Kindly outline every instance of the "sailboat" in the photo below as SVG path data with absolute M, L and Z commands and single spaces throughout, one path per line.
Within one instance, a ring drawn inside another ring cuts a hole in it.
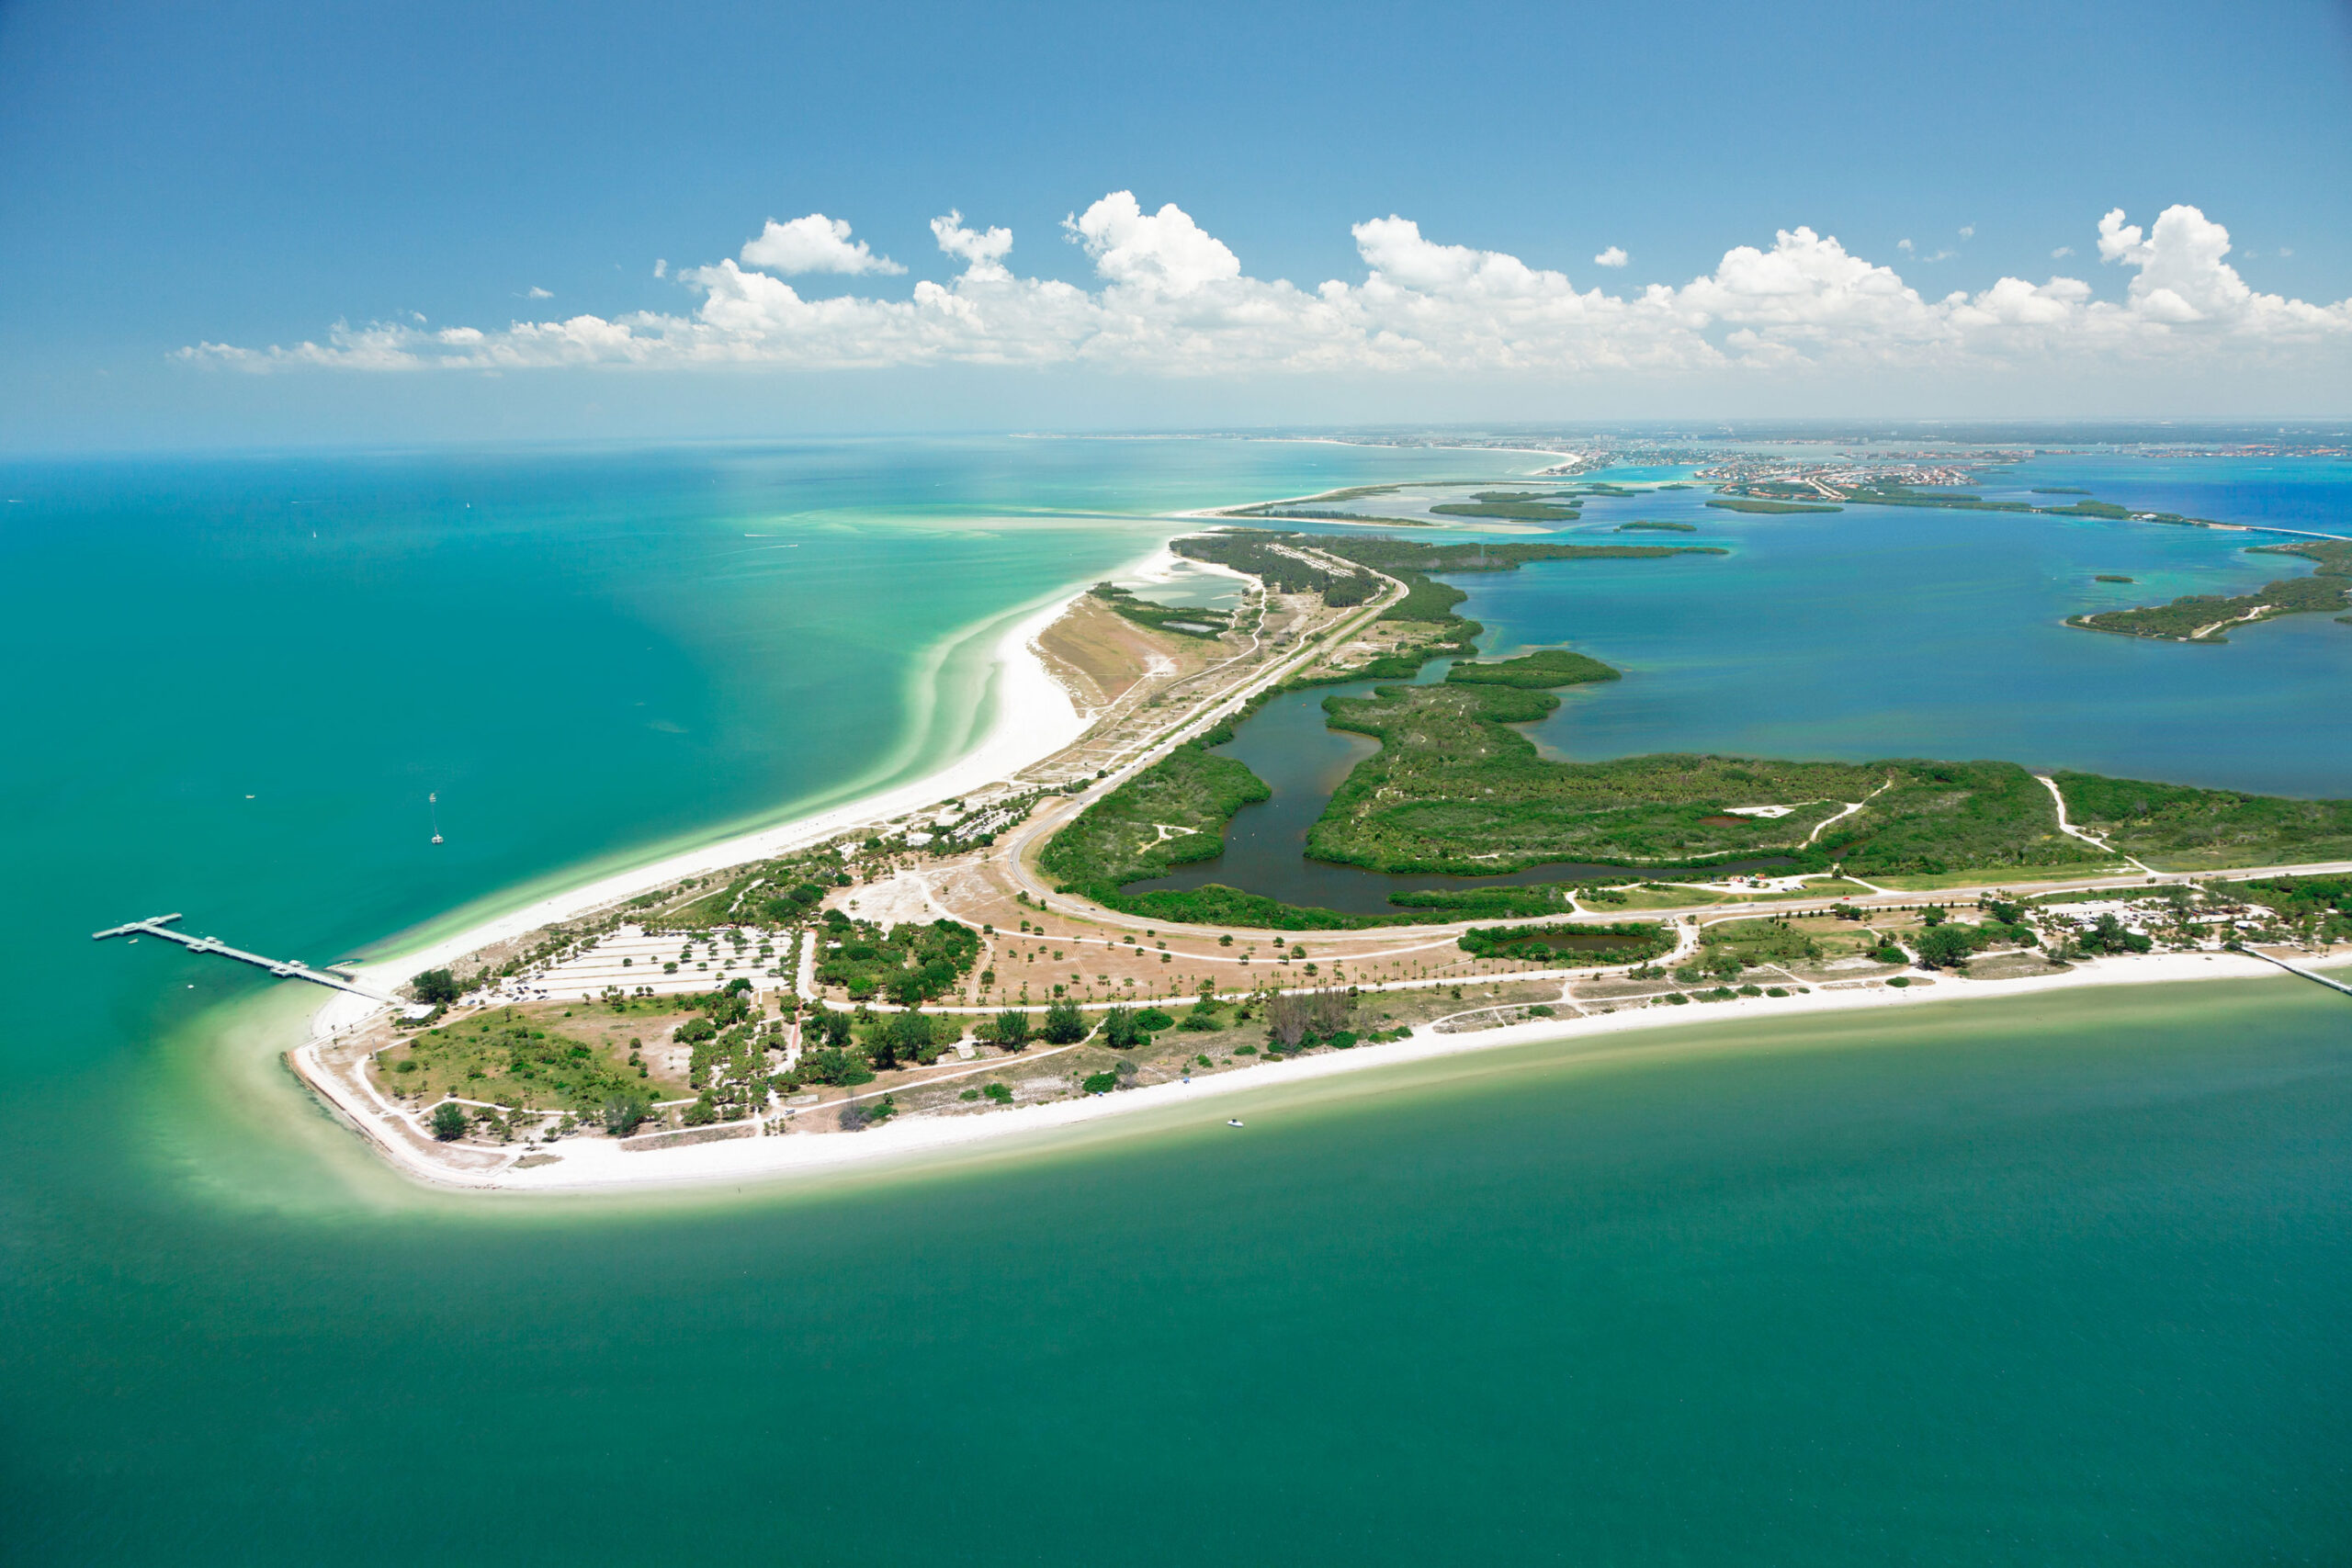
M 428 792 L 428 803 L 432 817 L 433 832 L 430 842 L 435 845 L 442 844 L 444 840 L 437 825 L 437 792 Z

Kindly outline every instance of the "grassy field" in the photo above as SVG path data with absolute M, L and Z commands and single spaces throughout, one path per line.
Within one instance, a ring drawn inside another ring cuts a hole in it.
M 664 1100 L 689 1097 L 692 1092 L 683 1063 L 673 1071 L 668 1043 L 675 1029 L 697 1016 L 676 998 L 639 998 L 620 1009 L 582 1004 L 566 1010 L 545 1005 L 495 1010 L 424 1032 L 376 1057 L 379 1080 L 389 1091 L 428 1103 L 445 1095 L 520 1108 L 591 1114 L 616 1095 Z M 640 1041 L 643 1072 L 627 1059 Z

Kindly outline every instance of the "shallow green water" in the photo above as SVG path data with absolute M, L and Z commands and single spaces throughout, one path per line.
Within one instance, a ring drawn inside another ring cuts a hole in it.
M 602 1207 L 327 1201 L 276 1215 L 198 1204 L 147 1182 L 11 1202 L 12 1251 L 41 1267 L 8 1288 L 10 1494 L 19 1560 L 94 1562 L 501 1561 L 1087 1562 L 2216 1562 L 2338 1561 L 2352 1523 L 2346 1291 L 2352 1286 L 2352 1033 L 2341 998 L 2285 979 L 1758 1029 L 1731 1055 L 1694 1030 L 1583 1066 L 1526 1050 L 1329 1097 L 1258 1104 L 1135 1139 L 791 1196 Z
M 273 1051 L 309 998 L 215 960 L 87 942 L 88 930 L 164 908 L 264 951 L 329 959 L 473 904 L 924 765 L 985 709 L 960 648 L 1017 605 L 1130 561 L 1159 535 L 1139 513 L 1429 471 L 1413 454 L 1299 445 L 1010 442 L 6 468 L 0 526 L 2 941 L 29 976 L 0 1054 L 0 1538 L 12 1562 L 733 1561 L 2324 1562 L 2347 1537 L 2345 1201 L 2352 1179 L 2352 1033 L 2341 998 L 2289 980 L 1807 1025 L 1579 1066 L 1544 1051 L 1401 1071 L 1202 1124 L 794 1191 L 535 1205 L 419 1196 L 383 1172 L 284 1080 Z M 445 846 L 427 846 L 426 790 L 441 792 Z M 935 665 L 962 698 L 922 709 Z

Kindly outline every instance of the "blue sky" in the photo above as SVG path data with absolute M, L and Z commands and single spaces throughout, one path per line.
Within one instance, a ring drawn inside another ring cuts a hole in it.
M 1155 6 L 410 5 L 361 15 L 272 0 L 208 6 L 14 0 L 0 8 L 0 437 L 10 449 L 536 435 L 786 434 L 800 430 L 1741 413 L 2342 413 L 2352 408 L 2352 340 L 2332 312 L 2352 291 L 2352 15 L 2343 4 Z M 761 270 L 742 250 L 766 222 L 822 214 L 904 273 Z M 1752 245 L 1828 288 L 1808 319 L 1758 315 L 1725 253 Z M 970 234 L 1011 231 L 1001 279 L 940 250 L 931 220 L 954 211 Z M 636 321 L 618 348 L 505 336 L 511 322 Z M 734 326 L 713 324 L 719 265 L 754 275 Z M 2080 285 L 1948 310 L 1935 301 L 2057 275 Z M 336 346 L 336 324 L 400 323 L 407 337 Z M 1880 310 L 1867 263 L 1925 303 Z M 837 295 L 874 306 L 820 325 L 803 307 Z M 2135 313 L 2132 277 L 2188 281 Z M 479 348 L 435 338 L 453 325 L 486 333 Z M 956 294 L 910 317 L 924 283 Z M 1396 214 L 1416 231 L 1357 230 Z M 2228 280 L 2209 264 L 2225 227 Z M 1640 308 L 1650 284 L 1685 292 Z

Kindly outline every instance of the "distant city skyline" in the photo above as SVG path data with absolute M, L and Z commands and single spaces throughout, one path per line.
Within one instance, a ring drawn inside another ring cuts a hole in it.
M 6 450 L 508 438 L 739 436 L 880 430 L 1689 417 L 2332 417 L 2352 409 L 2352 21 L 2341 5 L 1978 6 L 1963 24 L 1836 4 L 1773 14 L 1692 4 L 1644 13 L 1527 7 L 884 8 L 852 18 L 797 9 L 690 6 L 658 24 L 626 7 L 406 8 L 399 19 L 322 17 L 272 0 L 205 18 L 136 1 L 98 8 L 32 2 L 0 10 L 0 421 Z

